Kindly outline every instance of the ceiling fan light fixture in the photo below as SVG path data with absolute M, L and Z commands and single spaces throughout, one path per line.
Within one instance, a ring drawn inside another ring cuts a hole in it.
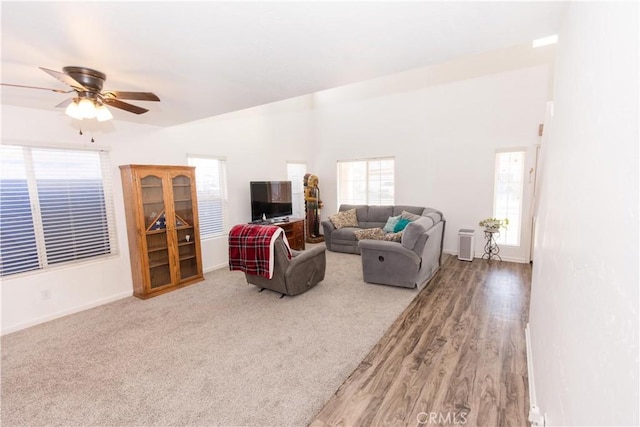
M 92 119 L 96 117 L 96 108 L 92 99 L 84 98 L 80 100 L 78 106 L 79 110 L 83 118 Z
M 78 120 L 82 120 L 83 118 L 82 113 L 81 113 L 77 99 L 74 99 L 67 107 L 65 111 L 66 114 L 71 117 Z
M 109 110 L 104 104 L 100 104 L 96 109 L 96 119 L 100 122 L 101 122 L 113 119 L 113 115 L 112 114 Z

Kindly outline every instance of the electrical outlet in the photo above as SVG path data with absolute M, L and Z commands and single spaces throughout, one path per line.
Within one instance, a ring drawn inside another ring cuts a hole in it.
M 41 290 L 41 295 L 43 300 L 50 300 L 51 298 L 51 293 L 50 289 L 45 289 Z

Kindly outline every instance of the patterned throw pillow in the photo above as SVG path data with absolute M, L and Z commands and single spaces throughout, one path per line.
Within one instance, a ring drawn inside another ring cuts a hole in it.
M 384 234 L 384 239 L 382 240 L 396 242 L 401 242 L 403 234 L 403 231 L 401 231 L 396 233 L 392 232 L 391 232 Z
M 357 240 L 371 239 L 372 240 L 383 240 L 385 235 L 384 231 L 380 228 L 371 228 L 367 229 L 361 229 L 354 232 Z
M 356 208 L 336 213 L 335 215 L 329 216 L 329 220 L 332 222 L 336 229 L 340 229 L 346 227 L 358 227 L 358 222 L 356 212 Z

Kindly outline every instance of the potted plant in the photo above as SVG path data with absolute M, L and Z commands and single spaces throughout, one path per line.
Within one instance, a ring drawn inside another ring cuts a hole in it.
M 508 218 L 502 219 L 490 217 L 480 221 L 478 225 L 485 227 L 485 231 L 489 231 L 494 232 L 499 231 L 500 228 L 507 228 L 509 222 Z

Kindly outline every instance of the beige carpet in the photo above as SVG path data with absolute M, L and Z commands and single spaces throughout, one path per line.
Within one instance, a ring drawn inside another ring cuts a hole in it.
M 246 284 L 243 273 L 223 269 L 207 274 L 204 282 L 145 301 L 131 297 L 2 337 L 2 362 L 1 419 L 3 427 L 55 425 L 74 426 L 175 426 L 190 425 L 305 426 L 311 420 L 417 294 L 416 290 L 363 283 L 359 256 L 327 252 L 327 277 L 312 290 L 298 296 L 279 299 L 279 295 L 270 291 L 258 292 L 256 287 Z

